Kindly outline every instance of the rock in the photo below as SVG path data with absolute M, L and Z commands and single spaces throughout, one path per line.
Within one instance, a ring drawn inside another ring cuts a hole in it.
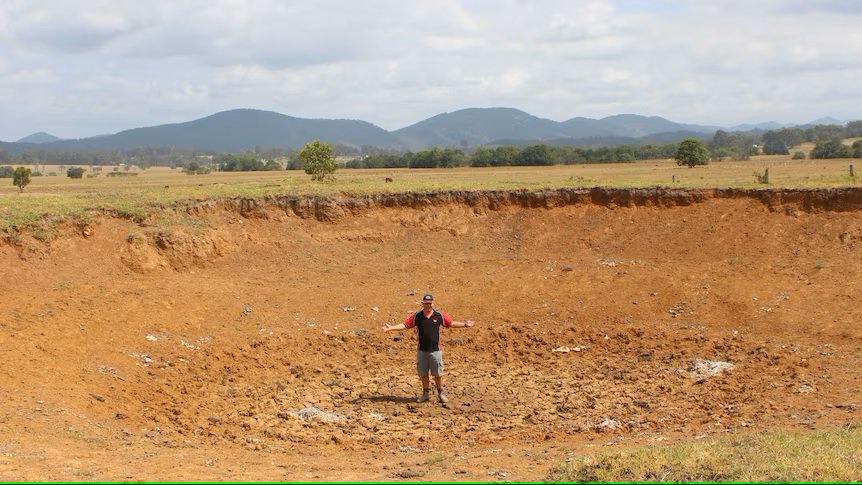
M 347 416 L 342 415 L 322 410 L 314 406 L 309 406 L 295 411 L 296 415 L 305 420 L 315 419 L 326 422 L 336 422 L 346 420 Z
M 703 359 L 697 359 L 687 369 L 690 374 L 700 380 L 731 370 L 734 366 L 734 364 L 730 362 L 720 361 L 715 361 Z
M 102 396 L 94 393 L 89 393 L 90 397 L 97 401 L 102 402 L 106 401 L 104 400 L 106 399 Z
M 342 306 L 341 304 L 341 309 L 346 312 L 348 312 L 356 310 L 356 307 L 352 305 L 348 305 L 344 304 Z
M 375 306 L 370 309 L 375 312 L 379 312 L 379 307 Z
M 570 348 L 566 346 L 559 346 L 552 349 L 552 352 L 559 353 L 568 353 L 570 352 Z
M 399 478 L 415 478 L 424 476 L 427 472 L 425 470 L 421 469 L 408 468 L 394 473 L 393 476 Z
M 650 405 L 647 401 L 639 399 L 637 399 L 632 402 L 637 406 L 647 410 L 651 409 Z
M 595 427 L 599 429 L 604 431 L 617 430 L 620 426 L 619 422 L 613 419 L 606 417 Z
M 566 272 L 570 272 L 574 270 L 574 267 L 570 265 L 565 265 L 561 267 L 561 271 Z
M 241 311 L 242 316 L 247 316 L 252 313 L 253 307 L 252 309 L 252 305 L 248 304 L 246 304 L 243 306 L 242 313 Z
M 393 337 L 393 341 L 397 342 L 402 340 L 403 338 L 403 336 L 401 335 L 394 335 Z

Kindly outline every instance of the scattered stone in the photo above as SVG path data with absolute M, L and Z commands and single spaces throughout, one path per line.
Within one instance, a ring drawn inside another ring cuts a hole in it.
M 146 338 L 148 341 L 157 341 L 158 339 L 159 338 L 152 334 L 148 334 L 147 333 Z
M 397 342 L 402 340 L 403 338 L 403 336 L 401 335 L 394 335 L 393 337 L 393 341 Z
M 347 312 L 353 311 L 356 310 L 356 307 L 352 305 L 348 305 L 345 304 L 341 305 L 341 307 L 342 311 Z
M 559 346 L 552 349 L 552 352 L 559 353 L 568 353 L 570 352 L 570 348 L 566 346 Z
M 796 392 L 803 394 L 805 394 L 810 393 L 814 391 L 814 388 L 808 384 L 804 383 L 802 383 L 797 387 Z
M 299 417 L 306 420 L 314 419 L 326 422 L 336 422 L 346 420 L 347 416 L 322 410 L 314 406 L 309 406 L 298 410 L 294 413 Z
M 370 309 L 375 312 L 379 312 L 379 307 L 375 306 Z
M 703 359 L 697 359 L 691 364 L 687 370 L 692 376 L 702 380 L 702 379 L 726 372 L 734 368 L 734 364 L 730 362 L 720 361 L 715 361 Z
M 200 347 L 187 341 L 183 339 L 181 339 L 181 344 L 186 347 L 193 350 L 198 350 L 201 348 Z
M 415 478 L 424 476 L 427 472 L 422 469 L 406 468 L 408 469 L 401 470 L 394 473 L 393 476 L 399 478 Z
M 420 450 L 409 445 L 399 445 L 398 447 L 398 451 L 404 453 L 418 453 L 419 451 Z
M 114 416 L 116 420 L 117 419 L 120 420 L 128 418 L 128 415 L 125 414 L 121 412 L 115 412 Z
M 212 424 L 218 424 L 222 421 L 221 420 L 218 416 L 209 416 L 208 418 L 208 422 Z
M 104 400 L 106 399 L 102 396 L 94 393 L 89 393 L 90 397 L 97 401 L 102 402 L 106 401 Z
M 615 430 L 619 428 L 620 426 L 619 422 L 613 419 L 606 417 L 595 427 L 598 429 L 604 431 Z
M 242 313 L 241 311 L 242 316 L 247 316 L 251 314 L 253 309 L 252 305 L 248 304 L 243 305 Z
M 415 288 L 410 290 L 406 293 L 406 296 L 413 296 L 417 294 L 420 290 L 421 289 Z
M 830 406 L 839 409 L 856 410 L 860 408 L 860 405 L 855 404 L 851 403 L 841 403 L 837 404 L 827 404 L 827 406 Z
M 492 470 L 488 472 L 489 477 L 490 476 L 501 477 L 507 477 L 510 473 L 509 471 L 505 470 Z
M 565 265 L 561 267 L 561 271 L 566 272 L 570 272 L 574 270 L 574 267 L 570 265 Z
M 651 350 L 644 350 L 638 353 L 638 360 L 641 361 L 648 361 L 652 360 L 653 356 L 653 351 Z
M 632 402 L 637 406 L 647 410 L 651 409 L 650 405 L 646 400 L 637 399 Z

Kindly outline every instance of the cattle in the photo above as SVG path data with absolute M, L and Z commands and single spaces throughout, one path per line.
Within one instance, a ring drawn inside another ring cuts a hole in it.
M 385 177 L 385 182 L 388 183 L 393 182 L 393 178 L 391 177 Z

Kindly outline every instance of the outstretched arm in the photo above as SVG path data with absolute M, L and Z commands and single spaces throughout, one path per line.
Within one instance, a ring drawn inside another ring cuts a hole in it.
M 406 328 L 406 327 L 403 322 L 395 325 L 384 324 L 382 327 L 383 331 L 386 332 L 394 330 L 402 330 Z
M 467 319 L 469 320 L 461 321 L 452 321 L 451 325 L 449 326 L 454 327 L 470 327 L 474 326 L 475 322 L 472 320 Z

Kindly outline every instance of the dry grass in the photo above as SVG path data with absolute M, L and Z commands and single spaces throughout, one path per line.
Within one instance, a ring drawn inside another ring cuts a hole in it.
M 495 168 L 339 170 L 336 181 L 331 183 L 314 183 L 302 171 L 252 172 L 224 172 L 205 175 L 186 175 L 177 170 L 161 167 L 143 171 L 136 177 L 108 177 L 104 175 L 76 180 L 61 176 L 36 177 L 21 195 L 8 178 L 8 186 L 0 180 L 0 228 L 15 224 L 31 224 L 45 214 L 82 217 L 92 209 L 109 209 L 132 216 L 147 214 L 165 205 L 184 200 L 199 200 L 223 196 L 261 197 L 278 194 L 314 194 L 327 195 L 423 191 L 492 189 L 530 189 L 572 187 L 616 187 L 671 186 L 681 188 L 712 187 L 760 187 L 752 174 L 769 168 L 771 187 L 828 187 L 857 184 L 849 175 L 848 165 L 853 160 L 791 160 L 789 156 L 760 156 L 746 162 L 714 162 L 704 167 L 691 168 L 679 167 L 672 160 L 648 161 L 620 164 L 597 164 L 543 167 L 507 167 Z M 387 176 L 394 178 L 394 183 L 384 183 Z
M 605 453 L 573 459 L 558 468 L 550 478 L 555 481 L 660 481 L 664 482 L 717 481 L 737 481 L 742 482 L 763 481 L 796 482 L 800 481 L 843 482 L 862 480 L 862 427 L 849 426 L 831 430 L 800 433 L 776 432 L 744 435 L 712 440 L 689 442 L 667 447 L 644 447 L 613 453 Z

